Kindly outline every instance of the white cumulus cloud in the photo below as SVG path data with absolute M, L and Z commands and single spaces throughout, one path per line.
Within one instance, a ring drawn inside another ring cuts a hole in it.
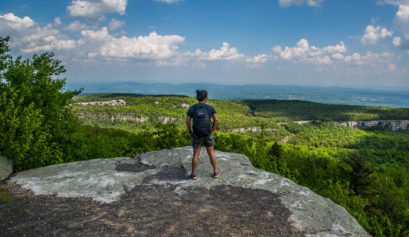
M 105 27 L 98 31 L 87 30 L 80 32 L 84 37 L 95 44 L 101 44 L 97 47 L 95 52 L 89 52 L 88 55 L 94 57 L 98 55 L 102 56 L 106 58 L 128 59 L 132 58 L 139 59 L 154 60 L 165 59 L 173 56 L 177 53 L 178 45 L 184 42 L 184 37 L 177 35 L 160 35 L 155 32 L 150 33 L 148 36 L 143 36 L 128 38 L 130 37 L 123 36 L 119 38 L 115 38 L 114 36 L 110 35 L 106 27 Z
M 407 5 L 399 5 L 399 8 L 396 14 L 397 20 L 403 22 L 408 22 L 409 20 L 409 4 Z
M 61 23 L 58 17 L 54 22 L 56 24 L 47 24 L 46 26 L 42 26 L 34 22 L 30 17 L 26 16 L 22 18 L 16 16 L 12 13 L 8 13 L 0 16 L 0 30 L 11 36 L 11 46 L 19 49 L 23 53 L 34 53 L 48 51 L 54 51 L 71 50 L 82 44 L 83 40 L 74 40 L 62 34 L 56 27 L 61 24 Z
M 299 6 L 304 5 L 306 5 L 316 7 L 320 6 L 321 4 L 324 0 L 279 0 L 279 5 L 282 7 L 289 7 L 293 5 Z
M 287 47 L 283 48 L 280 46 L 276 46 L 272 48 L 273 52 L 278 53 L 279 57 L 285 60 L 296 62 L 308 63 L 319 64 L 330 64 L 334 61 L 330 58 L 339 59 L 344 56 L 341 54 L 344 53 L 348 50 L 345 45 L 342 41 L 338 44 L 334 45 L 331 45 L 321 48 L 314 46 L 310 46 L 308 40 L 304 39 L 300 39 L 297 43 L 295 47 Z
M 109 24 L 109 29 L 111 30 L 115 30 L 125 25 L 125 22 L 123 21 L 117 20 L 113 18 L 113 20 L 112 18 Z
M 75 22 L 71 22 L 67 27 L 66 25 L 65 30 L 74 31 L 79 31 L 84 30 L 89 28 L 90 27 L 83 23 L 82 23 L 79 21 L 73 21 Z
M 33 20 L 29 17 L 28 16 L 24 16 L 23 18 L 16 16 L 12 13 L 6 13 L 8 14 L 0 15 L 0 30 L 1 28 L 3 32 L 3 29 L 10 28 L 18 31 L 26 29 L 34 26 L 35 24 Z
M 75 17 L 93 19 L 99 19 L 108 13 L 118 13 L 122 15 L 124 14 L 127 6 L 127 0 L 73 0 L 67 8 L 70 16 Z
M 395 46 L 405 50 L 409 49 L 409 0 L 384 0 L 384 3 L 393 5 L 398 7 L 398 9 L 395 15 L 394 23 L 395 27 L 396 30 L 397 28 L 398 33 L 401 33 L 402 35 L 398 37 L 395 37 L 392 42 Z
M 245 60 L 250 64 L 253 64 L 258 65 L 266 63 L 268 61 L 269 57 L 267 54 L 259 54 L 261 55 L 257 55 L 253 57 L 249 57 Z
M 365 30 L 364 34 L 361 38 L 361 43 L 364 45 L 373 45 L 377 44 L 379 40 L 384 39 L 390 37 L 392 37 L 393 33 L 393 31 L 390 31 L 383 27 L 378 26 L 368 25 Z
M 331 56 L 333 59 L 340 60 L 342 60 L 346 57 L 342 54 L 340 53 L 336 53 Z
M 402 41 L 400 37 L 394 37 L 392 42 L 395 47 L 399 47 L 400 46 Z
M 221 47 L 218 49 L 212 49 L 205 52 L 198 48 L 193 52 L 188 51 L 182 54 L 182 59 L 183 58 L 185 62 L 193 62 L 193 65 L 202 65 L 199 67 L 203 67 L 206 65 L 202 64 L 207 61 L 209 62 L 214 61 L 222 61 L 234 63 L 238 65 L 245 65 L 251 67 L 258 67 L 265 63 L 270 59 L 271 55 L 264 54 L 260 54 L 252 57 L 243 54 L 238 51 L 236 47 L 231 47 L 228 42 L 223 42 Z
M 380 53 L 376 53 L 368 52 L 364 55 L 362 55 L 358 53 L 353 53 L 352 55 L 348 56 L 345 57 L 345 62 L 357 65 L 368 65 L 377 67 L 378 66 L 383 66 L 388 64 L 392 64 L 393 61 L 396 55 L 388 52 Z
M 203 52 L 199 49 L 196 49 L 194 53 L 189 53 L 188 51 L 188 55 L 196 57 L 201 60 L 215 61 L 220 60 L 236 60 L 241 59 L 245 57 L 243 54 L 238 53 L 237 49 L 233 47 L 230 47 L 228 43 L 224 41 L 220 49 L 211 49 L 211 50 L 207 52 Z

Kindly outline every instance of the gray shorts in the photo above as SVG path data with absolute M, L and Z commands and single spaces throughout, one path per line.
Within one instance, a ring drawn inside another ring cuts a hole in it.
M 199 148 L 203 146 L 207 147 L 211 147 L 215 145 L 214 137 L 214 133 L 212 132 L 209 136 L 205 137 L 198 137 L 197 135 L 193 134 L 192 137 L 192 144 L 193 148 Z

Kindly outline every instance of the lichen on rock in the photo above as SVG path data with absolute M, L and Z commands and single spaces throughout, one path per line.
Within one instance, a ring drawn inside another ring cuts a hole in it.
M 212 178 L 212 168 L 208 159 L 205 149 L 201 153 L 197 172 L 199 179 L 195 181 L 189 180 L 192 152 L 191 146 L 143 153 L 131 158 L 122 158 L 100 159 L 63 164 L 25 171 L 18 174 L 10 180 L 38 194 L 54 194 L 65 197 L 91 197 L 95 200 L 110 203 L 117 201 L 129 190 L 139 186 L 156 186 L 166 188 L 172 187 L 173 192 L 181 196 L 191 193 L 194 189 L 201 189 L 212 190 L 217 187 L 226 186 L 241 188 L 248 190 L 265 190 L 277 196 L 284 208 L 289 210 L 290 215 L 288 219 L 292 226 L 307 236 L 369 236 L 353 217 L 342 207 L 325 198 L 317 195 L 307 188 L 298 185 L 290 180 L 271 173 L 254 168 L 247 157 L 241 154 L 215 151 L 221 173 L 220 178 L 216 179 Z

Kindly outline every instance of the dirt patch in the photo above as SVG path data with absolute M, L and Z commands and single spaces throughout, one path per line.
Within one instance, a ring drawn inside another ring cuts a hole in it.
M 164 180 L 169 180 L 174 181 L 181 180 L 185 180 L 189 177 L 186 177 L 184 168 L 170 167 L 164 166 L 166 167 L 162 167 L 160 171 L 156 174 L 155 175 L 147 176 L 148 177 L 144 178 L 143 183 L 147 183 L 151 180 L 153 179 Z
M 115 168 L 116 171 L 120 171 L 137 172 L 141 172 L 145 171 L 149 169 L 155 169 L 155 167 L 154 166 L 150 166 L 142 164 L 138 162 L 133 162 L 135 163 L 118 163 Z
M 0 236 L 212 236 L 302 236 L 303 234 L 291 227 L 288 219 L 290 212 L 280 203 L 279 196 L 268 191 L 256 189 L 249 189 L 227 186 L 217 186 L 209 189 L 201 188 L 194 188 L 185 189 L 185 194 L 181 195 L 174 192 L 175 186 L 142 185 L 129 190 L 117 201 L 109 204 L 96 202 L 89 198 L 61 198 L 54 196 L 35 196 L 31 192 L 20 189 L 17 185 L 10 183 L 1 185 L 4 192 L 9 192 L 18 196 L 24 195 L 24 198 L 12 199 L 7 202 L 0 200 Z

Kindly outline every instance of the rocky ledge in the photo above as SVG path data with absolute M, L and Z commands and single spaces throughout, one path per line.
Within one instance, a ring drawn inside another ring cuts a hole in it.
M 13 161 L 4 156 L 0 156 L 0 180 L 6 179 L 13 171 Z
M 344 208 L 283 177 L 254 168 L 246 156 L 239 154 L 216 151 L 221 174 L 217 180 L 211 177 L 211 167 L 206 152 L 202 151 L 199 161 L 198 173 L 199 179 L 195 181 L 189 179 L 192 150 L 191 146 L 172 149 L 149 152 L 137 155 L 131 158 L 98 159 L 51 166 L 21 172 L 11 178 L 9 184 L 32 190 L 36 197 L 52 197 L 70 200 L 89 200 L 79 208 L 69 208 L 69 212 L 63 211 L 62 204 L 58 204 L 61 215 L 50 215 L 60 218 L 71 213 L 68 226 L 79 228 L 73 234 L 98 235 L 101 229 L 94 223 L 99 220 L 104 223 L 105 231 L 116 224 L 105 224 L 118 221 L 117 226 L 123 226 L 129 221 L 129 225 L 112 233 L 142 236 L 148 235 L 175 236 L 205 236 L 211 234 L 226 236 L 234 235 L 239 236 L 370 236 Z M 93 213 L 102 208 L 88 208 L 93 205 L 102 205 L 106 208 L 111 207 L 115 215 L 111 216 L 104 208 L 104 215 Z M 79 225 L 73 223 L 79 218 L 85 219 Z M 1 229 L 18 229 L 15 225 Z M 52 233 L 69 233 L 59 229 Z M 50 203 L 50 200 L 42 200 L 38 203 Z M 83 213 L 77 214 L 81 209 L 86 209 Z M 56 219 L 55 223 L 65 223 Z M 5 225 L 13 220 L 5 220 Z M 50 222 L 44 225 L 50 227 Z
M 390 129 L 394 131 L 402 130 L 406 130 L 409 129 L 409 120 L 376 120 L 372 121 L 355 121 L 339 122 L 335 122 L 335 125 L 339 126 L 343 126 L 353 128 L 366 129 L 376 127 Z

